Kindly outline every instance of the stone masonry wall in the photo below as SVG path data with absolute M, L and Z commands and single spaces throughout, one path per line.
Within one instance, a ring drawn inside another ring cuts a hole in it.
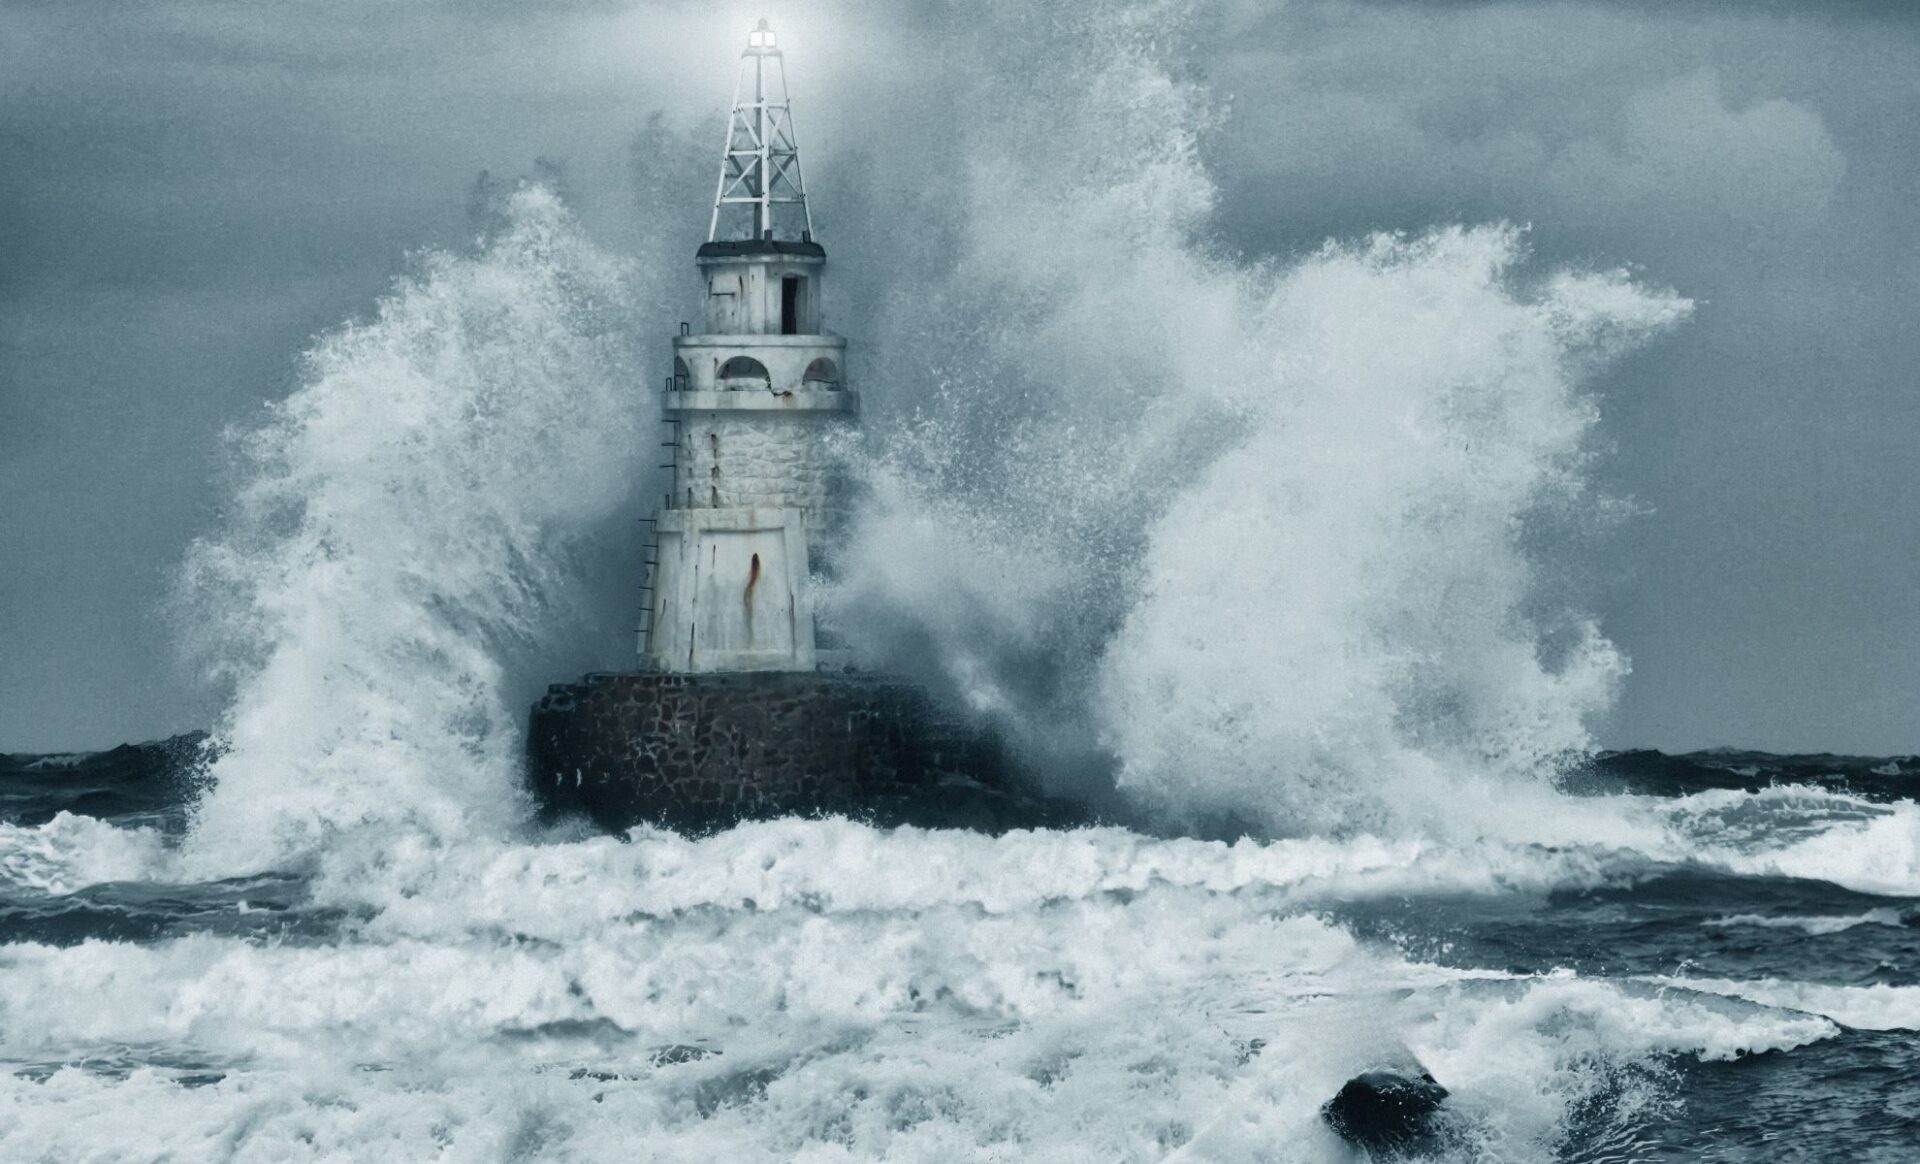
M 834 509 L 838 472 L 828 444 L 848 423 L 837 417 L 769 412 L 693 413 L 684 419 L 675 456 L 674 506 L 690 508 L 802 508 L 823 516 Z
M 878 822 L 992 829 L 1067 822 L 1072 813 L 1063 805 L 1023 794 L 1012 783 L 1009 759 L 995 738 L 943 713 L 921 687 L 873 676 L 762 672 L 738 674 L 603 674 L 551 688 L 530 716 L 529 779 L 546 815 L 584 814 L 606 829 L 623 829 L 644 821 L 680 827 L 718 827 L 746 819 L 795 814 L 842 813 Z

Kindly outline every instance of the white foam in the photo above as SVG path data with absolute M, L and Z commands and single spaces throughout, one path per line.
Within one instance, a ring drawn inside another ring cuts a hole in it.
M 1745 999 L 1769 1007 L 1822 1016 L 1847 1026 L 1867 1030 L 1920 1030 L 1920 986 L 1899 986 L 1882 983 L 1860 986 L 1832 985 L 1779 980 L 1771 978 L 1751 981 L 1684 977 L 1667 977 L 1651 980 L 1689 990 Z
M 1648 801 L 1648 806 L 1662 817 L 1670 836 L 1664 847 L 1678 857 L 1746 875 L 1828 881 L 1857 892 L 1902 897 L 1920 896 L 1920 804 L 1910 801 L 1883 803 L 1807 786 L 1776 786 L 1756 792 L 1717 790 L 1670 801 Z
M 1907 800 L 1886 807 L 1865 820 L 1829 828 L 1780 849 L 1766 849 L 1723 858 L 1730 868 L 1753 875 L 1795 877 L 1828 881 L 1859 892 L 1908 897 L 1920 896 L 1920 805 Z
M 69 769 L 77 766 L 91 755 L 90 753 L 70 753 L 66 754 L 45 754 L 37 757 L 25 766 L 26 771 L 39 771 Z
M 17 1062 L 94 1062 L 37 1085 L 8 1077 L 0 1134 L 28 1156 L 66 1134 L 104 1158 L 166 1147 L 191 1158 L 238 1136 L 253 1159 L 430 1154 L 510 1156 L 515 1143 L 573 1160 L 628 1159 L 638 1142 L 656 1159 L 940 1160 L 1134 1158 L 1253 1161 L 1291 1144 L 1305 1161 L 1343 1158 L 1315 1113 L 1344 1077 L 1408 1046 L 1446 1081 L 1473 1133 L 1517 1159 L 1547 1159 L 1568 1106 L 1673 1053 L 1721 1057 L 1800 1045 L 1834 1031 L 1826 1019 L 1704 997 L 1558 976 L 1528 978 L 1413 963 L 1288 905 L 1276 882 L 1307 885 L 1288 847 L 1152 842 L 1112 831 L 991 837 L 877 831 L 836 822 L 777 822 L 694 842 L 659 835 L 551 846 L 501 846 L 433 873 L 430 849 L 396 853 L 384 911 L 328 945 L 267 944 L 205 934 L 141 946 L 95 940 L 68 947 L 21 944 L 0 951 L 0 1054 Z M 184 1065 L 226 1078 L 191 1090 L 168 1082 Z
M 1826 936 L 1869 925 L 1893 927 L 1904 927 L 1907 923 L 1907 915 L 1901 908 L 1885 907 L 1854 915 L 1777 916 L 1754 914 L 1738 914 L 1710 920 L 1704 924 L 1717 928 L 1785 928 L 1796 929 L 1813 936 Z
M 157 830 L 145 827 L 123 828 L 96 819 L 62 812 L 49 821 L 32 827 L 0 823 L 0 886 L 54 895 L 70 894 L 89 885 L 115 881 L 166 879 L 173 860 Z
M 497 929 L 561 942 L 628 918 L 667 918 L 705 908 L 775 910 L 800 906 L 823 915 L 964 905 L 986 916 L 1014 914 L 1058 902 L 1093 901 L 1160 888 L 1257 897 L 1279 906 L 1402 894 L 1491 894 L 1589 886 L 1636 877 L 1649 867 L 1644 856 L 1592 848 L 1478 843 L 1461 848 L 1430 840 L 1308 838 L 1234 843 L 1156 840 L 1115 828 L 1012 833 L 998 838 L 963 831 L 881 830 L 842 820 L 788 820 L 746 824 L 698 841 L 662 831 L 639 830 L 630 844 L 607 838 L 545 846 L 476 841 L 452 849 L 404 838 L 373 852 L 343 849 L 329 858 L 316 892 L 322 901 L 380 909 L 377 925 L 395 933 L 426 935 Z

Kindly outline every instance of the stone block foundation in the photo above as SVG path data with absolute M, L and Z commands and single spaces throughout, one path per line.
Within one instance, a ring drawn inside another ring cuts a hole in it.
M 942 710 L 921 686 L 869 675 L 753 672 L 725 674 L 593 674 L 574 684 L 555 684 L 532 711 L 528 743 L 530 783 L 547 819 L 583 814 L 604 829 L 621 830 L 646 821 L 694 831 L 723 827 L 742 820 L 792 815 L 843 814 L 879 824 L 971 828 L 989 831 L 1076 823 L 1073 807 L 1020 790 L 1009 756 L 996 738 Z

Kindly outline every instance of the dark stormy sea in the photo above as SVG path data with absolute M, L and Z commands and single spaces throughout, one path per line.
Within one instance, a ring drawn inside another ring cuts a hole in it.
M 1412 1054 L 1451 1089 L 1441 1159 L 1566 1161 L 1911 1160 L 1920 1134 L 1920 814 L 1912 798 L 1920 761 L 1727 753 L 1606 755 L 1569 781 L 1566 835 L 1457 844 L 1372 838 L 1196 841 L 1112 827 L 986 835 L 799 819 L 749 824 L 695 840 L 663 832 L 432 847 L 404 844 L 361 860 L 345 893 L 323 863 L 207 879 L 173 845 L 188 824 L 197 738 L 86 755 L 0 756 L 0 1053 L 6 1069 L 0 1140 L 17 1160 L 1358 1160 L 1317 1120 L 1317 1108 L 1350 1073 Z

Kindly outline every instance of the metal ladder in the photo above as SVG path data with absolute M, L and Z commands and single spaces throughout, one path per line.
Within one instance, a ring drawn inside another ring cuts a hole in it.
M 640 598 L 635 630 L 637 652 L 644 657 L 648 637 L 652 626 L 657 579 L 659 550 L 658 518 L 642 517 L 636 520 L 649 526 L 647 538 L 642 547 L 643 580 L 639 587 Z M 668 414 L 662 418 L 665 424 L 671 426 L 672 439 L 660 443 L 661 447 L 678 451 L 681 419 Z M 668 376 L 665 381 L 665 390 L 670 394 L 677 389 L 676 377 Z M 672 493 L 670 488 L 663 497 L 663 508 L 671 508 Z M 673 461 L 657 467 L 669 471 L 676 467 Z

